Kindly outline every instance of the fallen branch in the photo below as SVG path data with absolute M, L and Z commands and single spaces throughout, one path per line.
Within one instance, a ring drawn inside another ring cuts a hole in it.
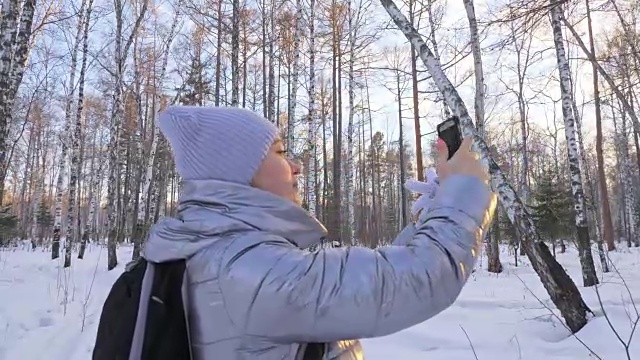
M 544 308 L 548 310 L 550 314 L 558 320 L 567 330 L 571 331 L 554 312 L 532 291 L 520 277 L 517 274 L 515 275 L 525 288 Z M 600 360 L 604 360 L 596 353 L 582 340 L 574 333 L 572 331 L 571 335 L 577 340 L 594 356 Z
M 635 303 L 632 293 L 625 280 L 618 269 L 610 258 L 607 252 L 606 255 L 608 261 L 614 269 L 615 272 L 621 280 L 630 298 L 630 301 L 635 313 L 635 318 L 634 320 L 629 312 L 625 310 L 630 321 L 631 329 L 629 337 L 625 343 L 618 331 L 613 325 L 604 307 L 599 290 L 599 286 L 595 287 L 597 298 L 601 309 L 608 325 L 611 329 L 618 340 L 623 346 L 628 360 L 631 360 L 630 348 L 633 337 L 640 321 L 640 312 Z
M 468 334 L 462 325 L 459 325 L 461 329 L 464 333 L 469 343 L 474 355 L 474 357 L 476 360 L 480 360 L 479 359 L 476 352 L 473 344 Z

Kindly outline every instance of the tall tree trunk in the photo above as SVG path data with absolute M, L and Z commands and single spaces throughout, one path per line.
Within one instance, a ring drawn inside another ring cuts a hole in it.
M 419 104 L 419 98 L 418 77 L 416 48 L 411 44 L 411 57 L 410 61 L 411 65 L 412 94 L 413 106 L 413 114 L 415 133 L 416 161 L 417 177 L 419 181 L 424 181 L 424 169 L 422 143 L 422 135 L 420 119 Z M 409 3 L 409 19 L 411 24 L 415 24 L 415 1 L 411 0 Z
M 405 149 L 404 140 L 402 109 L 402 93 L 400 71 L 399 68 L 396 72 L 396 79 L 398 110 L 399 141 L 399 149 L 400 193 L 401 223 L 403 227 L 409 224 L 410 220 L 408 213 L 408 205 L 406 189 L 404 185 L 406 181 Z
M 9 132 L 13 117 L 13 106 L 18 89 L 22 81 L 26 62 L 29 54 L 29 48 L 32 31 L 32 25 L 36 4 L 36 0 L 26 0 L 20 10 L 19 0 L 7 0 L 2 2 L 0 22 L 0 205 L 3 205 L 5 182 L 9 163 Z
M 239 58 L 240 36 L 240 30 L 239 28 L 241 19 L 240 18 L 240 0 L 232 0 L 232 16 L 231 23 L 232 21 L 231 40 L 231 74 L 232 84 L 231 107 L 237 107 L 239 103 L 239 80 L 240 76 L 239 69 Z
M 464 136 L 474 136 L 474 150 L 478 151 L 488 166 L 491 177 L 491 182 L 511 221 L 518 226 L 521 233 L 527 236 L 524 243 L 525 251 L 531 262 L 532 266 L 540 278 L 551 299 L 560 311 L 566 322 L 569 329 L 574 333 L 580 330 L 587 322 L 587 316 L 591 311 L 582 298 L 578 289 L 559 263 L 553 258 L 548 248 L 537 232 L 534 222 L 512 187 L 506 180 L 505 175 L 495 161 L 491 158 L 487 144 L 474 131 L 474 127 L 465 105 L 453 85 L 443 71 L 440 63 L 435 57 L 427 45 L 392 0 L 380 0 L 388 14 L 405 36 L 419 50 L 419 55 L 448 105 L 460 119 Z
M 435 59 L 439 62 L 440 60 L 440 56 L 439 49 L 436 38 L 436 22 L 434 13 L 433 8 L 435 0 L 427 0 L 427 9 L 429 25 L 429 35 L 428 39 L 431 43 L 432 49 L 432 53 Z M 447 101 L 442 101 L 442 109 L 444 117 L 448 118 L 450 115 L 450 111 L 446 102 Z M 411 45 L 415 50 L 415 47 L 412 43 Z M 418 57 L 419 53 L 415 55 Z
M 36 144 L 34 172 L 35 191 L 31 208 L 32 220 L 31 227 L 29 233 L 30 239 L 31 237 L 32 250 L 35 250 L 38 244 L 36 240 L 38 236 L 38 226 L 41 221 L 39 214 L 40 207 L 44 198 L 44 190 L 45 172 L 41 171 L 39 154 L 42 148 L 42 131 L 41 116 L 37 116 L 32 128 L 36 134 Z
M 628 224 L 629 216 L 629 210 L 628 205 L 630 202 L 628 197 L 633 196 L 632 191 L 627 191 L 627 180 L 629 177 L 630 171 L 627 167 L 623 149 L 624 144 L 627 140 L 618 122 L 615 109 L 612 104 L 611 108 L 612 112 L 612 120 L 614 127 L 614 143 L 616 155 L 616 169 L 618 174 L 617 178 L 618 182 L 618 195 L 620 225 L 620 233 L 626 239 L 628 247 L 631 247 L 631 238 Z
M 577 243 L 582 270 L 583 282 L 585 287 L 597 285 L 598 281 L 592 256 L 587 222 L 585 210 L 585 201 L 580 163 L 578 144 L 576 139 L 575 114 L 572 107 L 573 101 L 571 93 L 572 88 L 571 73 L 565 52 L 561 24 L 562 9 L 557 0 L 550 0 L 551 10 L 551 22 L 554 38 L 559 75 L 562 100 L 562 111 L 564 120 L 568 159 L 571 179 L 571 187 L 574 199 L 575 220 L 577 232 Z
M 300 47 L 303 36 L 303 17 L 303 8 L 300 0 L 296 0 L 295 26 L 293 44 L 293 62 L 291 70 L 290 68 L 291 80 L 289 84 L 291 90 L 289 95 L 288 104 L 287 137 L 286 146 L 289 151 L 293 151 L 295 147 L 295 132 L 296 112 L 297 96 L 300 60 Z
M 339 118 L 339 93 L 341 88 L 339 79 L 341 75 L 340 68 L 340 39 L 337 29 L 333 30 L 332 53 L 332 100 L 333 150 L 333 156 L 332 183 L 333 187 L 332 198 L 332 206 L 330 234 L 330 240 L 339 240 L 341 233 L 341 178 L 341 154 L 342 150 L 341 145 L 341 138 L 342 134 L 341 127 L 341 122 Z M 337 8 L 334 3 L 334 11 Z M 334 18 L 333 21 L 338 21 Z
M 308 210 L 314 216 L 318 216 L 317 201 L 317 193 L 316 189 L 317 179 L 317 169 L 316 165 L 317 161 L 317 150 L 316 152 L 317 138 L 316 105 L 316 81 L 315 54 L 316 50 L 315 45 L 315 0 L 310 0 L 308 24 L 309 28 L 309 79 L 308 96 L 309 100 L 308 123 L 308 128 L 307 151 L 309 159 L 307 169 L 307 175 L 306 179 L 307 183 L 308 199 Z
M 79 159 L 81 130 L 82 107 L 76 109 L 76 114 L 74 126 L 69 125 L 69 130 L 74 129 L 68 134 L 71 145 L 71 156 L 69 176 L 68 203 L 68 207 L 65 246 L 65 252 L 64 267 L 71 267 L 71 253 L 73 244 L 76 240 L 75 222 L 76 218 L 80 214 L 77 208 L 77 194 L 80 171 Z M 74 41 L 74 45 L 71 54 L 71 64 L 69 86 L 70 87 L 67 100 L 65 121 L 71 122 L 72 108 L 72 103 L 74 99 L 75 89 L 75 77 L 77 62 L 77 56 L 79 47 L 82 40 L 83 28 L 85 13 L 86 0 L 83 0 L 78 15 L 78 22 Z
M 355 134 L 354 121 L 354 116 L 357 109 L 354 109 L 355 97 L 355 61 L 356 55 L 357 23 L 358 15 L 354 14 L 354 10 L 350 0 L 348 6 L 349 51 L 348 72 L 348 105 L 349 111 L 348 115 L 347 136 L 347 143 L 345 167 L 346 215 L 347 220 L 346 235 L 346 239 L 341 239 L 355 246 L 355 240 L 354 236 L 356 229 L 354 192 L 354 169 L 353 138 Z
M 627 117 L 627 113 L 623 110 L 621 110 L 621 123 L 619 133 L 620 155 L 622 159 L 621 163 L 624 185 L 625 211 L 629 230 L 628 231 L 627 241 L 629 246 L 631 246 L 632 239 L 637 244 L 640 233 L 640 215 L 636 209 L 636 204 L 637 202 L 632 179 L 632 163 L 628 146 Z
M 52 236 L 51 259 L 56 259 L 59 257 L 62 222 L 62 211 L 64 186 L 63 184 L 66 173 L 66 160 L 67 156 L 69 135 L 71 131 L 70 126 L 70 119 L 65 119 L 65 126 L 61 138 L 61 153 L 58 162 L 58 172 L 55 190 L 55 206 L 53 232 Z M 70 113 L 64 117 L 66 118 L 70 118 Z
M 607 250 L 611 251 L 615 249 L 613 226 L 609 201 L 609 197 L 605 172 L 604 167 L 603 144 L 601 101 L 599 91 L 599 76 L 597 70 L 597 65 L 595 61 L 591 61 L 593 77 L 593 84 L 596 127 L 596 153 L 599 191 L 601 208 L 602 229 L 602 239 L 607 246 Z M 587 17 L 588 25 L 590 47 L 592 54 L 595 54 L 595 48 L 592 28 L 591 13 L 588 0 L 586 0 Z M 606 259 L 603 265 L 603 269 L 605 269 Z M 606 267 L 608 269 L 608 264 Z
M 87 6 L 85 15 L 82 41 L 83 41 L 82 51 L 83 57 L 80 72 L 78 90 L 78 97 L 76 117 L 76 121 L 77 127 L 81 122 L 81 118 L 84 107 L 84 89 L 88 58 L 88 50 L 89 28 L 91 17 L 93 2 L 93 0 L 89 0 Z M 94 204 L 97 196 L 95 184 L 95 179 L 100 179 L 98 174 L 92 173 L 93 178 L 90 186 L 89 205 L 90 206 L 89 215 L 86 220 L 84 230 L 81 234 L 81 241 L 78 254 L 78 259 L 83 259 L 86 246 L 91 230 L 91 225 L 93 222 L 93 217 L 95 213 L 95 209 L 91 208 L 93 200 Z M 93 169 L 93 160 L 92 162 L 92 171 Z
M 214 98 L 214 103 L 216 107 L 220 105 L 221 94 L 222 72 L 223 39 L 223 21 L 224 17 L 223 12 L 223 0 L 216 0 L 217 9 L 216 42 L 216 56 L 215 75 Z
M 278 121 L 276 117 L 277 112 L 276 105 L 276 92 L 275 69 L 275 59 L 276 55 L 275 51 L 276 33 L 273 28 L 275 27 L 275 1 L 269 1 L 270 11 L 269 17 L 269 22 L 271 29 L 269 32 L 268 40 L 269 52 L 269 79 L 268 84 L 269 88 L 268 90 L 269 94 L 268 99 L 269 116 L 268 119 L 275 124 Z
M 268 47 L 266 42 L 263 42 L 261 50 L 262 52 L 262 100 L 263 114 L 264 118 L 270 119 L 269 116 L 268 88 L 268 62 Z M 269 21 L 267 9 L 267 0 L 261 0 L 261 17 L 262 39 L 268 39 L 267 34 L 269 27 Z
M 371 204 L 371 217 L 370 215 L 371 228 L 370 237 L 377 238 L 379 235 L 379 223 L 375 220 L 379 210 L 378 201 L 379 197 L 377 191 L 380 187 L 378 181 L 377 183 L 375 166 L 377 157 L 377 149 L 373 146 L 374 142 L 373 139 L 374 135 L 372 123 L 373 123 L 373 119 L 370 98 L 370 94 L 368 84 L 368 78 L 366 75 L 364 81 L 365 82 L 366 98 L 367 117 L 369 128 L 370 154 L 370 160 L 369 165 L 371 172 L 369 177 L 371 180 L 371 195 L 372 199 Z
M 329 179 L 328 174 L 329 170 L 327 140 L 327 120 L 326 97 L 326 85 L 321 72 L 320 83 L 320 109 L 321 113 L 322 135 L 322 144 L 323 166 L 323 190 L 322 197 L 324 200 L 322 210 L 322 221 L 327 223 L 328 219 L 327 215 L 328 211 L 327 200 L 329 197 L 328 188 L 329 190 Z
M 147 160 L 146 169 L 141 182 L 143 185 L 139 195 L 139 203 L 134 231 L 132 235 L 132 242 L 134 246 L 132 256 L 132 260 L 137 260 L 140 255 L 142 244 L 142 240 L 147 227 L 147 203 L 150 196 L 151 186 L 153 179 L 153 174 L 154 164 L 156 160 L 159 133 L 158 133 L 155 119 L 159 108 L 158 100 L 162 94 L 153 93 L 152 116 L 153 120 L 151 124 L 151 144 Z M 177 27 L 181 13 L 182 1 L 178 0 L 175 6 L 176 10 L 166 43 L 166 47 L 163 50 L 160 74 L 157 78 L 158 83 L 154 88 L 159 89 L 163 89 L 164 78 L 165 78 L 171 46 L 176 34 Z
M 474 62 L 475 87 L 474 110 L 477 131 L 479 136 L 486 140 L 484 120 L 485 118 L 485 88 L 482 58 L 479 34 L 473 0 L 463 0 L 470 30 L 470 41 Z M 499 255 L 498 236 L 491 236 L 486 240 L 487 244 L 488 272 L 498 273 L 502 272 L 502 267 Z M 522 151 L 526 153 L 526 147 Z
M 111 270 L 118 265 L 116 249 L 119 235 L 119 231 L 122 227 L 124 219 L 120 219 L 118 215 L 122 205 L 119 195 L 121 179 L 121 163 L 123 159 L 122 148 L 122 126 L 124 117 L 123 90 L 125 63 L 129 50 L 148 8 L 148 0 L 144 0 L 127 41 L 123 44 L 124 3 L 120 0 L 114 0 L 116 22 L 114 63 L 115 67 L 113 74 L 114 85 L 112 99 L 109 150 L 109 178 L 107 192 L 107 213 L 108 221 L 107 230 L 108 234 L 107 245 L 107 269 Z

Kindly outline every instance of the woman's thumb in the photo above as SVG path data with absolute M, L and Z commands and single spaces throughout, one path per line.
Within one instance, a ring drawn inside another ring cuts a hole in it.
M 441 165 L 447 162 L 448 158 L 448 148 L 446 144 L 443 140 L 439 138 L 436 143 L 436 164 Z

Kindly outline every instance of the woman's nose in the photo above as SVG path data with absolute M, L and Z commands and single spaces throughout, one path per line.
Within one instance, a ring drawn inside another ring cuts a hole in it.
M 292 173 L 295 175 L 299 175 L 302 173 L 303 165 L 301 161 L 292 159 L 288 161 L 291 167 Z

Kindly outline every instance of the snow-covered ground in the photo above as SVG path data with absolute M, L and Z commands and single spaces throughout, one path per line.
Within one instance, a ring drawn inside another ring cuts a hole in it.
M 481 270 L 475 272 L 456 303 L 438 316 L 420 325 L 387 337 L 364 340 L 366 360 L 411 359 L 448 360 L 477 359 L 481 360 L 598 359 L 575 337 L 571 336 L 555 315 L 548 309 L 553 307 L 540 282 L 524 257 L 520 257 L 520 267 L 513 267 L 513 257 L 502 250 L 505 273 L 497 275 Z M 15 360 L 89 360 L 102 304 L 115 280 L 131 255 L 131 247 L 122 247 L 117 251 L 122 264 L 110 273 L 106 271 L 106 248 L 90 246 L 84 260 L 74 259 L 72 270 L 62 270 L 61 262 L 50 260 L 50 253 L 39 250 L 31 252 L 26 249 L 0 250 L 0 359 Z M 640 249 L 622 249 L 609 255 L 622 276 L 616 273 L 600 274 L 602 281 L 599 291 L 605 310 L 613 326 L 624 341 L 628 341 L 632 322 L 637 313 L 630 301 L 629 291 L 640 309 Z M 607 323 L 594 288 L 581 289 L 585 299 L 597 316 L 576 336 L 603 360 L 627 360 L 625 349 Z M 559 254 L 558 259 L 580 286 L 580 269 L 576 252 L 570 249 L 566 254 Z M 631 359 L 640 359 L 640 334 L 635 335 L 629 350 Z

